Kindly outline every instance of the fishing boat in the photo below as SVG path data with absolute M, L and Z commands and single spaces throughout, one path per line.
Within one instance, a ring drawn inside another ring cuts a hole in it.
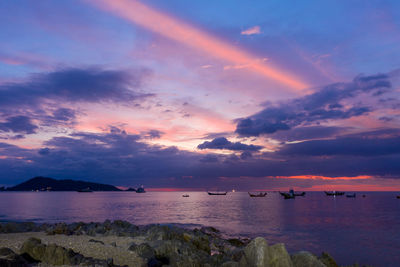
M 183 197 L 189 197 L 189 194 L 185 194 L 183 195 L 181 196 Z
M 88 192 L 93 192 L 93 190 L 92 190 L 88 187 L 84 189 L 77 190 L 77 192 L 82 192 L 80 193 L 85 192 L 87 193 Z
M 212 192 L 208 191 L 208 193 L 207 191 L 208 195 L 227 195 L 227 191 L 223 192 Z
M 345 192 L 333 191 L 332 192 L 324 191 L 327 196 L 341 196 L 345 194 Z
M 267 194 L 267 192 L 261 192 L 257 194 L 251 194 L 249 191 L 248 193 L 250 197 L 265 197 Z
M 279 192 L 284 198 L 285 199 L 293 199 L 297 196 L 305 196 L 306 192 L 299 193 L 295 193 L 293 189 L 290 189 L 288 193 L 286 192 L 280 192 L 279 190 Z
M 400 195 L 399 196 L 398 194 L 397 199 L 400 199 Z
M 279 192 L 284 198 L 285 199 L 294 199 L 295 197 L 295 195 L 293 194 L 288 193 L 284 192 Z
M 356 193 L 352 193 L 354 194 L 347 194 L 346 197 L 349 198 L 355 198 L 356 197 Z
M 144 189 L 143 185 L 137 189 L 136 192 L 137 193 L 146 193 L 145 189 Z

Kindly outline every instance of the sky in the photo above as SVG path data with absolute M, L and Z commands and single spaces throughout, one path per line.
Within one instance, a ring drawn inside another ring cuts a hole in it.
M 281 190 L 291 188 L 301 190 L 400 191 L 400 1 L 270 1 L 102 0 L 67 0 L 51 1 L 5 0 L 0 3 L 0 185 L 11 186 L 36 176 L 92 181 L 126 187 L 143 185 L 151 190 Z

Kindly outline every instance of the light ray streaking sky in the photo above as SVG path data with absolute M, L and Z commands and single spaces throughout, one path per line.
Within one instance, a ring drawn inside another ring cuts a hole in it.
M 395 1 L 364 1 L 322 3 L 318 1 L 285 4 L 280 1 L 255 1 L 251 4 L 239 1 L 207 1 L 191 2 L 179 0 L 164 1 L 108 0 L 39 1 L 16 0 L 0 2 L 0 17 L 4 26 L 0 34 L 0 185 L 12 185 L 37 175 L 88 180 L 124 186 L 143 184 L 150 188 L 175 188 L 276 189 L 291 187 L 307 190 L 346 188 L 350 190 L 379 190 L 400 189 L 400 98 L 400 45 L 400 5 Z

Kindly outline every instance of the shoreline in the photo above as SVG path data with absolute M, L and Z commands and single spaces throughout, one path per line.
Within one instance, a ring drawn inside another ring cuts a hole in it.
M 0 223 L 0 267 L 2 261 L 10 264 L 18 262 L 19 265 L 7 265 L 11 266 L 149 266 L 199 266 L 210 267 L 215 266 L 234 267 L 255 266 L 304 267 L 308 266 L 323 267 L 337 267 L 335 260 L 327 253 L 323 252 L 318 256 L 306 251 L 300 251 L 290 255 L 287 251 L 284 244 L 280 243 L 271 245 L 263 237 L 257 237 L 253 239 L 237 238 L 228 238 L 218 230 L 212 227 L 205 227 L 190 229 L 172 225 L 162 225 L 154 224 L 137 226 L 125 221 L 118 220 L 112 221 L 107 220 L 101 223 L 75 223 L 37 224 L 30 222 L 14 222 Z M 10 248 L 6 252 L 3 248 Z

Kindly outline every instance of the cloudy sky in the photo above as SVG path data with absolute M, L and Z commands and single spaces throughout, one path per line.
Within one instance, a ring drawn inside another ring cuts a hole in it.
M 400 190 L 400 3 L 396 1 L 305 1 L 285 3 L 277 1 L 97 0 L 7 0 L 0 3 L 0 185 L 10 186 L 35 176 L 78 179 L 134 187 L 142 184 L 154 190 L 197 189 L 275 190 L 289 188 L 308 190 Z

